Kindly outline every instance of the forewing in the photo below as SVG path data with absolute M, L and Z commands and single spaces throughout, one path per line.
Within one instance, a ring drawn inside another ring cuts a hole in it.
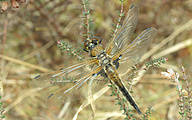
M 117 31 L 114 37 L 112 38 L 111 38 L 106 47 L 106 53 L 110 55 L 112 55 L 116 52 L 119 51 L 125 47 L 130 43 L 130 40 L 134 32 L 138 22 L 139 11 L 139 7 L 136 5 L 132 5 L 126 15 L 124 19 L 124 21 L 122 25 Z
M 32 84 L 33 87 L 39 87 L 47 89 L 49 89 L 45 92 L 48 93 L 46 97 L 47 99 L 48 104 L 51 99 L 51 105 L 46 104 L 49 106 L 56 105 L 60 103 L 62 103 L 68 100 L 68 98 L 71 98 L 72 92 L 73 91 L 77 91 L 81 89 L 85 82 L 86 83 L 91 78 L 93 74 L 95 74 L 101 70 L 100 66 L 99 68 L 94 66 L 98 61 L 97 59 L 93 59 L 91 60 L 87 60 L 68 67 L 61 69 L 60 70 L 47 73 L 40 75 L 39 75 L 33 79 Z M 76 98 L 72 99 L 69 100 L 76 100 Z
M 119 52 L 113 56 L 112 60 L 116 60 L 120 56 L 122 55 L 121 59 L 119 61 L 119 66 L 118 71 L 120 74 L 125 72 L 129 67 L 134 65 L 139 62 L 139 61 L 143 54 L 145 54 L 146 51 L 150 45 L 151 41 L 154 39 L 157 34 L 157 29 L 156 29 L 152 27 L 153 28 L 149 28 L 143 31 L 140 35 L 136 37 L 132 43 Z
M 67 82 L 74 82 L 75 79 L 78 79 L 82 77 L 83 76 L 85 76 L 89 68 L 90 69 L 91 69 L 90 66 L 94 65 L 94 64 L 99 61 L 96 59 L 88 59 L 86 60 L 81 62 L 59 70 L 45 73 L 41 75 L 36 76 L 32 81 L 32 86 L 37 87 L 43 87 L 41 88 L 55 85 L 58 85 L 59 83 L 63 83 L 63 79 L 64 81 L 71 80 Z M 58 81 L 53 81 L 56 80 Z

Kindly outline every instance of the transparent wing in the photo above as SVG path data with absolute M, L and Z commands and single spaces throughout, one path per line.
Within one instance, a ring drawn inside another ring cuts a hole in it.
M 117 59 L 122 55 L 122 56 L 119 62 L 119 66 L 118 71 L 120 74 L 125 72 L 129 67 L 134 65 L 134 64 L 138 63 L 143 54 L 145 54 L 146 51 L 150 45 L 151 41 L 154 39 L 157 34 L 157 29 L 156 29 L 152 27 L 153 28 L 149 28 L 143 31 L 140 35 L 136 37 L 132 43 L 119 52 L 115 54 L 112 58 L 112 60 L 116 60 Z
M 63 82 L 62 80 L 71 80 L 68 82 L 75 82 L 72 80 L 74 80 L 86 75 L 89 68 L 97 62 L 99 61 L 96 59 L 89 59 L 84 61 L 83 61 L 79 63 L 73 65 L 65 68 L 63 68 L 59 70 L 45 73 L 41 75 L 36 76 L 33 80 L 32 82 L 32 86 L 37 87 L 46 87 L 55 85 L 59 85 L 58 84 Z M 56 79 L 61 79 L 61 81 L 62 82 L 57 81 L 57 82 L 53 80 L 58 80 Z
M 134 32 L 138 22 L 139 11 L 139 7 L 136 5 L 132 5 L 126 15 L 122 26 L 119 28 L 117 32 L 113 38 L 111 38 L 106 47 L 106 53 L 110 55 L 114 54 L 117 51 L 119 51 L 125 47 L 130 43 L 130 40 Z
M 60 104 L 66 102 L 80 99 L 82 97 L 87 97 L 87 93 L 83 93 L 86 95 L 84 96 L 79 96 L 80 94 L 80 92 L 87 92 L 87 88 L 90 79 L 98 79 L 98 77 L 100 77 L 95 75 L 100 72 L 102 69 L 102 67 L 95 67 L 93 66 L 97 61 L 98 63 L 97 59 L 93 59 L 91 60 L 83 61 L 83 62 L 61 69 L 57 71 L 55 71 L 36 76 L 32 82 L 32 86 L 37 87 L 41 87 L 46 89 L 44 94 L 42 94 L 42 95 L 46 94 L 45 99 L 46 97 L 46 105 L 48 106 L 52 106 Z M 101 86 L 99 83 L 98 86 Z M 91 69 L 94 68 L 93 70 Z
M 65 86 L 59 87 L 57 85 L 57 90 L 55 86 L 54 89 L 56 89 L 56 91 L 55 91 L 47 96 L 46 101 L 46 106 L 53 106 L 61 104 L 66 102 L 79 100 L 83 98 L 88 98 L 89 95 L 88 90 L 89 90 L 88 87 L 89 87 L 93 88 L 90 90 L 94 90 L 91 92 L 94 93 L 104 86 L 106 84 L 103 84 L 104 81 L 98 81 L 100 82 L 95 81 L 94 80 L 98 78 L 98 76 L 94 76 L 94 74 L 99 72 L 99 71 L 103 68 L 99 67 L 94 70 L 95 71 L 90 72 L 86 75 L 83 77 L 78 79 L 75 83 L 69 82 L 70 83 L 65 83 Z M 94 81 L 95 82 L 93 83 L 90 81 Z

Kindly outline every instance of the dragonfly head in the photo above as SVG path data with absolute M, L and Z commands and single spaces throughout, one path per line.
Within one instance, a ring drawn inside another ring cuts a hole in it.
M 94 36 L 92 37 L 91 38 L 91 39 L 85 41 L 84 44 L 84 51 L 88 52 L 92 50 L 93 48 L 101 43 L 102 39 L 100 37 L 96 37 Z M 98 40 L 99 39 L 101 40 Z

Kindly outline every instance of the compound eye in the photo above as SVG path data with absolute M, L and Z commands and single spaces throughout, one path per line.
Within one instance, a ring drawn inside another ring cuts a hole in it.
M 87 39 L 84 43 L 84 49 L 87 50 L 88 50 L 89 41 Z
M 96 45 L 99 43 L 98 40 L 94 39 L 91 41 Z

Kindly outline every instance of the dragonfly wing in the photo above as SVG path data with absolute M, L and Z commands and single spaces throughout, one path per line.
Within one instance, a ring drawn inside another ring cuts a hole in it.
M 124 19 L 124 21 L 122 25 L 118 30 L 113 38 L 111 38 L 106 47 L 106 53 L 110 55 L 111 55 L 127 46 L 130 42 L 130 40 L 134 32 L 138 22 L 139 11 L 139 7 L 136 5 L 132 5 L 126 15 Z
M 119 58 L 120 55 L 121 57 L 119 61 L 119 66 L 118 71 L 120 74 L 125 72 L 129 67 L 134 65 L 134 64 L 138 63 L 143 54 L 145 54 L 145 53 L 150 45 L 151 41 L 154 39 L 157 34 L 157 29 L 156 29 L 152 27 L 153 28 L 149 28 L 143 31 L 140 35 L 136 37 L 132 43 L 119 52 L 113 56 L 112 60 L 115 60 Z
M 97 74 L 98 72 L 102 70 L 102 68 L 97 68 L 93 65 L 99 61 L 96 59 L 90 59 L 92 60 L 87 60 L 76 64 L 59 70 L 39 75 L 33 79 L 32 84 L 33 87 L 39 87 L 44 88 L 49 90 L 45 91 L 48 93 L 47 100 L 48 102 L 50 98 L 55 100 L 54 104 L 55 103 L 60 103 L 66 101 L 68 101 L 67 100 L 71 94 L 71 91 L 79 90 L 84 83 L 88 82 L 88 81 L 92 76 L 93 74 Z M 75 101 L 75 98 L 74 99 Z
M 49 94 L 46 99 L 46 106 L 49 106 L 47 107 L 58 105 L 67 102 L 72 101 L 79 100 L 83 98 L 87 98 L 89 94 L 88 93 L 88 87 L 91 85 L 92 88 L 93 86 L 94 92 L 91 93 L 93 93 L 98 90 L 98 86 L 99 88 L 103 87 L 104 84 L 101 84 L 101 82 L 96 82 L 94 80 L 98 79 L 97 78 L 97 75 L 93 75 L 100 72 L 102 68 L 100 67 L 99 67 L 94 70 L 95 71 L 90 72 L 86 75 L 81 78 L 77 79 L 78 80 L 74 83 L 66 83 L 66 85 L 62 87 L 61 86 L 57 86 L 57 88 L 54 92 Z M 94 83 L 90 84 L 91 83 L 90 80 L 92 80 L 94 81 Z M 94 89 L 97 88 L 97 90 Z
M 31 85 L 34 87 L 39 87 L 43 88 L 46 87 L 60 85 L 58 84 L 63 83 L 67 82 L 67 83 L 71 82 L 75 82 L 75 79 L 81 78 L 81 77 L 86 75 L 89 68 L 97 62 L 99 61 L 96 59 L 89 59 L 84 61 L 83 61 L 79 63 L 73 65 L 65 68 L 63 68 L 59 70 L 45 73 L 41 75 L 36 76 L 32 81 Z

